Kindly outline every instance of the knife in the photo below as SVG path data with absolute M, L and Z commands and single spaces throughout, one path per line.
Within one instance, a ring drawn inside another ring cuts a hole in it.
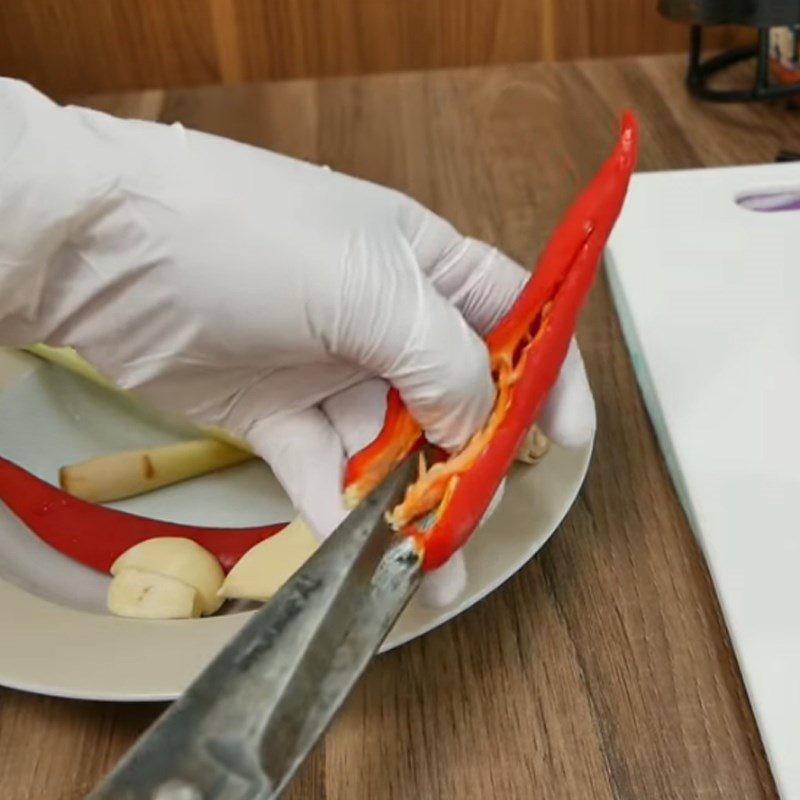
M 385 520 L 385 511 L 395 505 L 415 476 L 415 458 L 408 457 L 339 527 L 251 620 L 141 738 L 87 800 L 271 800 L 281 795 L 356 683 L 420 582 L 422 556 L 411 537 L 398 537 Z

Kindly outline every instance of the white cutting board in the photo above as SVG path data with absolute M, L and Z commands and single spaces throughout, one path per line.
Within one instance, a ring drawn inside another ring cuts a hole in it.
M 642 174 L 633 177 L 625 207 L 609 243 L 605 264 L 636 373 L 679 494 L 705 554 L 711 572 L 781 797 L 787 800 L 800 799 L 800 211 L 761 213 L 742 208 L 735 199 L 758 190 L 800 190 L 800 163 Z

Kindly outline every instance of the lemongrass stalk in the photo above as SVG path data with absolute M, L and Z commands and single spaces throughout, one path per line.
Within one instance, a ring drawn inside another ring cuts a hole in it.
M 59 480 L 61 487 L 72 495 L 91 502 L 103 503 L 134 496 L 185 480 L 239 464 L 254 456 L 219 440 L 202 439 L 158 447 L 126 451 L 93 458 L 61 468 L 59 472 Z

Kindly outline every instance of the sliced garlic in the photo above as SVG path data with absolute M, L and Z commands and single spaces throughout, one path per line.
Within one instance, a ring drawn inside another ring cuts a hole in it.
M 171 619 L 200 617 L 201 613 L 201 599 L 195 589 L 175 578 L 136 568 L 126 568 L 119 571 L 112 580 L 108 591 L 107 602 L 109 610 L 118 616 L 153 619 Z
M 219 597 L 264 601 L 272 597 L 293 573 L 308 559 L 318 546 L 316 539 L 302 518 L 297 517 L 293 522 L 281 531 L 251 548 L 237 563 L 228 574 L 219 591 Z
M 113 575 L 130 568 L 139 569 L 175 579 L 193 588 L 200 598 L 202 613 L 206 615 L 213 614 L 222 604 L 224 600 L 216 595 L 224 579 L 224 573 L 217 559 L 204 548 L 190 539 L 179 537 L 160 537 L 147 540 L 132 547 L 117 558 L 110 570 Z

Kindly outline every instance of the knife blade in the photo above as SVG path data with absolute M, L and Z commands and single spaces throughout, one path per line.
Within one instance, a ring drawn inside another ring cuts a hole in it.
M 353 512 L 259 612 L 253 617 L 128 753 L 106 779 L 86 800 L 270 800 L 279 797 L 345 700 L 420 582 L 422 556 L 411 538 L 398 538 L 385 520 L 385 511 L 397 503 L 414 476 L 415 458 L 408 458 Z

